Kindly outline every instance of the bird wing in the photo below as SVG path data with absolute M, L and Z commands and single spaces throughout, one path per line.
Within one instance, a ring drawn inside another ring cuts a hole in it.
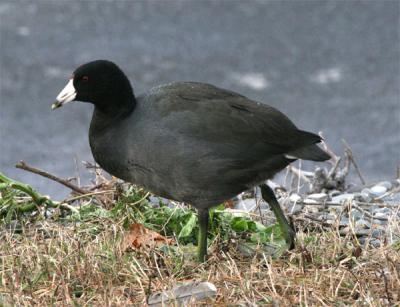
M 284 154 L 307 145 L 311 145 L 320 141 L 319 136 L 299 130 L 283 113 L 265 104 L 253 101 L 237 93 L 219 88 L 209 84 L 190 82 L 180 82 L 162 86 L 152 90 L 152 96 L 159 99 L 153 99 L 155 104 L 154 108 L 163 118 L 164 128 L 187 138 L 193 138 L 198 142 L 203 141 L 209 144 L 213 144 L 216 148 L 225 146 L 230 149 L 231 154 L 223 153 L 227 155 L 232 155 L 232 158 L 243 158 L 243 152 L 253 151 L 251 156 L 256 159 L 260 159 L 260 155 L 275 155 Z
M 284 154 L 306 145 L 318 142 L 320 138 L 313 134 L 301 131 L 283 114 L 270 106 L 256 102 L 236 93 L 205 84 L 188 82 L 186 83 L 174 83 L 154 88 L 148 93 L 138 98 L 140 102 L 140 116 L 148 117 L 144 124 L 138 131 L 140 137 L 130 140 L 129 148 L 141 146 L 140 152 L 146 151 L 146 155 L 142 155 L 140 163 L 150 168 L 158 177 L 145 176 L 143 180 L 152 179 L 146 186 L 161 195 L 168 195 L 175 199 L 204 206 L 218 203 L 272 176 L 287 165 L 291 160 L 285 158 Z M 137 144 L 138 139 L 147 141 Z M 137 120 L 133 116 L 131 120 Z

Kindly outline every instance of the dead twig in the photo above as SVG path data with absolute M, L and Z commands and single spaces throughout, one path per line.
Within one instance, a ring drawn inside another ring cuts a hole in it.
M 73 202 L 73 201 L 88 197 L 92 196 L 108 194 L 113 193 L 115 193 L 115 190 L 105 190 L 101 191 L 91 192 L 84 194 L 83 194 L 73 197 L 65 199 L 64 202 L 67 203 Z
M 79 213 L 79 210 L 76 208 L 66 203 L 61 203 L 63 202 L 59 203 L 59 206 L 62 208 L 70 210 L 70 211 L 75 213 Z
M 386 274 L 384 269 L 381 269 L 380 276 L 383 278 L 384 282 L 384 286 L 385 290 L 386 298 L 388 302 L 388 305 L 392 305 L 392 298 L 389 291 L 388 282 Z
M 339 165 L 341 160 L 341 157 L 337 157 L 337 158 L 334 163 L 333 167 L 329 171 L 327 177 L 327 178 L 332 179 L 334 179 L 336 174 L 338 170 Z
M 313 173 L 305 171 L 302 171 L 295 167 L 291 165 L 289 165 L 288 168 L 288 170 L 297 176 L 298 178 L 302 179 L 306 182 L 310 184 L 310 180 L 307 176 L 313 177 Z
M 69 188 L 75 192 L 81 194 L 85 194 L 90 193 L 90 192 L 75 185 L 66 180 L 60 178 L 47 172 L 28 165 L 23 161 L 22 160 L 16 164 L 15 167 L 27 171 L 34 173 L 54 181 L 59 183 Z
M 321 131 L 318 133 L 322 140 L 321 141 L 321 145 L 322 145 L 324 150 L 331 156 L 332 160 L 333 161 L 326 161 L 332 163 L 334 166 L 336 162 L 337 164 L 337 160 L 340 159 L 330 148 L 327 144 L 324 139 L 323 133 Z
M 352 207 L 370 219 L 372 220 L 376 219 L 374 220 L 388 221 L 388 218 L 380 217 L 373 216 L 372 214 L 360 207 L 355 203 L 353 203 Z
M 142 198 L 137 201 L 134 202 L 130 204 L 130 206 L 134 206 L 140 203 L 146 199 L 150 194 L 150 192 L 147 192 Z
M 348 156 L 349 160 L 352 162 L 359 177 L 363 185 L 364 184 L 365 186 L 366 182 L 363 177 L 357 163 L 356 162 L 354 158 L 353 152 L 352 151 L 350 147 L 347 142 L 343 139 L 342 138 L 342 143 L 343 143 L 345 148 L 345 152 Z
M 313 216 L 308 214 L 304 214 L 304 217 L 295 217 L 294 219 L 296 220 L 305 221 L 309 222 L 310 220 L 319 224 L 325 227 L 329 227 L 332 228 L 333 226 L 333 225 L 328 223 L 324 220 L 320 220 L 317 218 Z

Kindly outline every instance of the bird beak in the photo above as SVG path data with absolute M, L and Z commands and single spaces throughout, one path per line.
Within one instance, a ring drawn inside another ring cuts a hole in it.
M 76 91 L 73 84 L 73 79 L 71 78 L 67 84 L 62 90 L 57 97 L 55 102 L 51 105 L 52 110 L 56 109 L 72 101 L 76 98 Z

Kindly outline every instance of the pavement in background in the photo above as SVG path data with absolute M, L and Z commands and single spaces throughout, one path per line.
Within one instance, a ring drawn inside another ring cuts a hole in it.
M 78 65 L 94 59 L 110 59 L 120 65 L 130 78 L 137 93 L 159 84 L 180 80 L 207 82 L 242 93 L 250 98 L 273 105 L 285 113 L 302 129 L 318 132 L 323 131 L 327 141 L 338 154 L 342 152 L 341 138 L 346 139 L 351 146 L 362 171 L 369 181 L 393 178 L 400 159 L 400 47 L 400 2 L 396 1 L 312 1 L 285 2 L 281 1 L 152 1 L 1 1 L 0 6 L 0 79 L 1 83 L 0 134 L 0 170 L 9 176 L 31 184 L 42 192 L 59 198 L 70 192 L 58 184 L 14 168 L 14 164 L 20 160 L 63 177 L 70 177 L 76 174 L 75 159 L 93 161 L 88 143 L 88 130 L 92 109 L 92 105 L 81 103 L 67 106 L 57 111 L 51 111 L 50 106 L 72 72 Z M 82 178 L 87 179 L 86 172 L 80 169 Z

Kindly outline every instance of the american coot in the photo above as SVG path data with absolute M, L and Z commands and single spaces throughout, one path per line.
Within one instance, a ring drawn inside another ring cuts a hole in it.
M 156 194 L 163 197 L 192 204 L 198 211 L 200 225 L 198 255 L 200 261 L 204 261 L 207 250 L 208 209 L 256 185 L 260 185 L 263 198 L 267 201 L 275 214 L 286 240 L 290 247 L 294 246 L 295 233 L 285 217 L 272 191 L 264 182 L 296 159 L 323 161 L 329 159 L 329 155 L 315 144 L 321 141 L 318 135 L 300 130 L 282 113 L 268 105 L 253 101 L 237 93 L 207 84 L 192 82 L 179 82 L 162 85 L 151 89 L 143 95 L 135 96 L 129 80 L 116 64 L 105 60 L 97 60 L 83 65 L 76 69 L 68 83 L 57 97 L 57 101 L 52 105 L 53 109 L 75 100 L 89 102 L 95 105 L 89 132 L 89 141 L 94 158 L 103 169 L 117 177 L 144 187 Z

